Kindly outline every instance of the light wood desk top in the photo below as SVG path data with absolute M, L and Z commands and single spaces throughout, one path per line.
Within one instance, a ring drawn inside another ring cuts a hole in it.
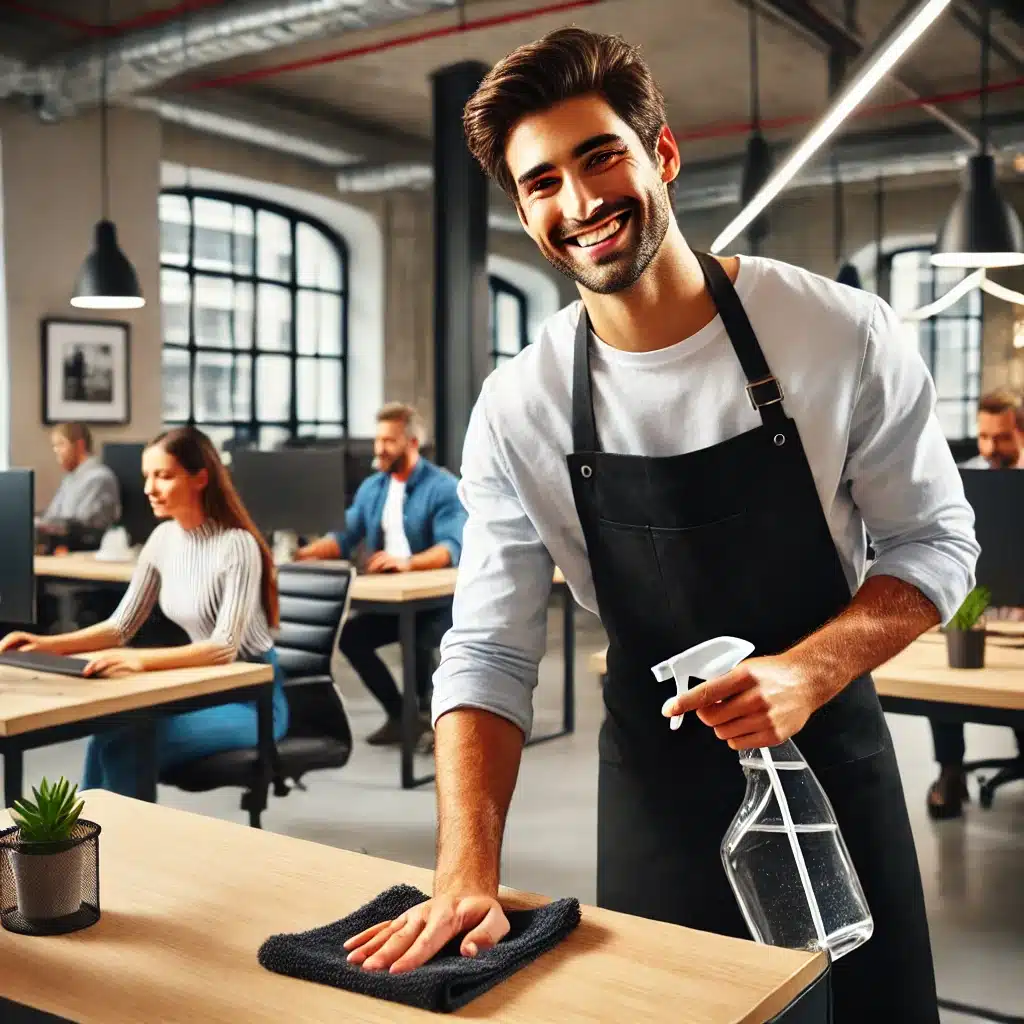
M 978 670 L 951 669 L 948 664 L 945 636 L 935 630 L 924 635 L 895 657 L 872 672 L 878 695 L 1011 710 L 1024 710 L 1024 649 L 1018 646 L 1024 638 L 989 636 L 986 641 L 985 668 Z M 606 672 L 607 650 L 600 650 L 591 655 L 587 663 L 594 674 L 602 675 Z M 999 623 L 1000 629 L 1011 624 Z M 1010 634 L 1019 632 L 1008 628 Z
M 77 678 L 0 665 L 0 736 L 11 736 L 131 710 L 268 682 L 273 678 L 273 667 L 263 664 L 236 663 L 228 665 L 175 669 L 114 678 Z
M 86 792 L 83 816 L 100 824 L 101 920 L 88 930 L 57 938 L 26 937 L 0 930 L 0 996 L 87 1024 L 135 1024 L 139 1021 L 288 1022 L 356 1021 L 367 1024 L 437 1020 L 424 1011 L 274 974 L 258 965 L 258 947 L 271 934 L 309 930 L 350 913 L 393 884 L 405 882 L 429 893 L 433 879 L 428 871 L 96 791 Z M 519 1024 L 552 1024 L 686 1019 L 704 1024 L 761 1024 L 778 1013 L 826 968 L 826 955 L 778 949 L 586 907 L 579 927 L 563 943 L 452 1016 Z M 510 905 L 527 906 L 545 903 L 545 898 L 506 892 Z
M 370 575 L 358 575 L 353 584 L 352 599 L 396 603 L 412 600 L 449 596 L 454 593 L 458 570 L 453 568 L 413 572 Z M 34 556 L 35 575 L 47 577 L 111 583 L 128 583 L 134 570 L 135 562 L 106 562 L 97 560 L 92 553 L 81 552 L 64 555 Z M 556 569 L 553 578 L 554 585 L 563 584 L 565 580 L 560 570 Z M 340 563 L 326 561 L 318 564 L 335 565 Z

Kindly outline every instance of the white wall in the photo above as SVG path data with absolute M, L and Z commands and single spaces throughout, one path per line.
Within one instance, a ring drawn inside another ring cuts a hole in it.
M 345 240 L 348 250 L 348 432 L 353 437 L 369 437 L 374 435 L 376 412 L 384 402 L 384 299 L 385 277 L 384 242 L 377 218 L 364 210 L 313 192 L 224 172 L 195 168 L 186 169 L 182 165 L 165 162 L 162 166 L 162 187 L 192 187 L 231 191 L 280 204 L 317 218 L 333 229 Z

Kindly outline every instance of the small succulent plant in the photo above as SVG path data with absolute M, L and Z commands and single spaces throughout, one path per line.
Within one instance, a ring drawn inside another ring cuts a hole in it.
M 951 620 L 947 630 L 968 631 L 975 627 L 988 607 L 992 593 L 985 586 L 978 586 L 971 591 Z
M 77 785 L 73 786 L 63 776 L 52 786 L 44 776 L 38 789 L 33 787 L 34 800 L 18 800 L 13 803 L 11 815 L 19 830 L 19 838 L 21 842 L 32 844 L 64 843 L 71 838 L 72 832 L 84 806 L 84 801 L 77 798 Z

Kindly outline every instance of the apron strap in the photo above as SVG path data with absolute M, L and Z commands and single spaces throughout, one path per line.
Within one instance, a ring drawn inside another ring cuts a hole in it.
M 781 385 L 771 373 L 755 333 L 733 285 L 720 263 L 710 255 L 694 251 L 702 269 L 707 287 L 721 317 L 727 333 L 748 382 L 746 390 L 751 403 L 758 412 L 765 426 L 777 431 L 786 425 L 787 419 L 782 405 L 784 394 Z
M 572 402 L 573 443 L 575 452 L 597 452 L 601 450 L 598 442 L 592 393 L 589 352 L 589 319 L 585 305 L 581 303 L 580 314 L 576 330 L 573 363 Z

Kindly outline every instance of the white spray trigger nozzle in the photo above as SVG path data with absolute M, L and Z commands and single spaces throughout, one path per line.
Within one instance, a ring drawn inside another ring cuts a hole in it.
M 708 640 L 676 655 L 652 667 L 652 672 L 658 681 L 664 682 L 674 678 L 676 682 L 676 692 L 678 697 L 688 691 L 691 676 L 707 680 L 727 673 L 753 652 L 755 645 L 746 640 L 729 636 L 722 636 Z M 670 727 L 674 730 L 681 726 L 683 715 L 676 715 L 671 718 Z

